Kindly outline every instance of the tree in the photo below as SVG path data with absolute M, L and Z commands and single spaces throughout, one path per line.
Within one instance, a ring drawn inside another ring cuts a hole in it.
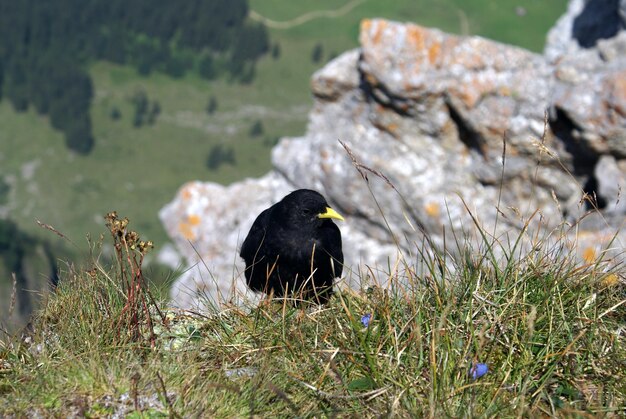
M 150 74 L 155 66 L 158 65 L 156 49 L 150 40 L 144 35 L 139 38 L 133 55 L 136 63 L 138 73 L 141 75 L 146 76 Z
M 202 77 L 212 79 L 228 71 L 234 79 L 248 84 L 255 78 L 255 61 L 269 50 L 268 30 L 262 25 L 248 20 L 247 0 L 188 0 L 181 2 L 138 0 L 131 2 L 120 0 L 63 0 L 61 5 L 43 1 L 21 1 L 0 0 L 0 98 L 7 97 L 17 111 L 26 111 L 32 104 L 39 113 L 49 116 L 51 125 L 65 134 L 68 146 L 83 153 L 92 148 L 93 135 L 85 135 L 84 130 L 91 127 L 89 111 L 93 94 L 91 79 L 85 70 L 93 60 L 104 59 L 123 64 L 131 62 L 140 74 L 146 75 L 156 70 L 164 71 L 173 77 L 180 77 L 196 64 Z M 133 124 L 141 126 L 147 117 L 153 123 L 159 112 L 146 113 L 137 105 Z M 273 53 L 279 56 L 280 50 L 276 43 Z M 215 56 L 221 60 L 216 65 Z
M 3 63 L 0 55 L 0 102 L 2 99 L 3 91 L 4 73 Z
M 122 118 L 122 114 L 120 110 L 117 106 L 113 106 L 110 111 L 109 115 L 112 120 L 116 121 Z
M 276 60 L 280 57 L 281 53 L 281 48 L 279 43 L 277 42 L 273 45 L 272 49 L 272 53 L 271 54 L 273 59 Z
M 323 54 L 323 47 L 321 43 L 317 43 L 313 48 L 312 50 L 311 57 L 312 62 L 317 63 L 318 63 L 322 60 Z
M 214 60 L 210 55 L 205 55 L 200 61 L 199 65 L 199 69 L 198 69 L 200 76 L 208 80 L 216 79 L 218 73 L 216 67 Z
M 221 144 L 217 144 L 211 148 L 207 157 L 206 161 L 206 165 L 209 170 L 213 171 L 218 169 L 222 165 L 227 163 L 233 165 L 236 163 L 234 151 L 231 147 L 227 149 Z
M 211 96 L 209 99 L 206 109 L 207 113 L 211 115 L 212 114 L 216 111 L 218 107 L 218 103 L 216 98 L 215 96 Z
M 266 28 L 260 24 L 248 24 L 240 28 L 233 50 L 233 59 L 236 61 L 253 61 L 269 51 L 269 40 Z
M 16 57 L 9 64 L 6 71 L 7 72 L 6 79 L 6 94 L 16 112 L 22 112 L 27 110 L 29 105 L 27 71 L 28 66 L 24 58 Z
M 221 145 L 214 145 L 210 150 L 206 160 L 206 165 L 209 170 L 215 170 L 221 165 L 222 161 L 222 157 L 223 149 Z
M 66 135 L 66 147 L 71 150 L 81 155 L 87 155 L 91 152 L 93 148 L 95 143 L 92 134 L 85 129 L 73 128 Z
M 98 45 L 96 48 L 97 54 L 97 58 L 113 62 L 119 64 L 124 64 L 127 62 L 129 41 L 127 41 L 125 32 L 121 29 L 111 29 L 107 26 L 102 29 L 101 37 L 97 38 Z
M 248 85 L 252 83 L 253 82 L 256 75 L 255 65 L 254 62 L 250 62 L 243 66 L 244 67 L 242 71 L 239 76 L 239 80 L 241 84 Z
M 29 104 L 26 86 L 20 85 L 15 85 L 9 84 L 6 89 L 6 94 L 10 101 L 13 107 L 16 112 L 25 112 L 28 108 Z
M 137 128 L 141 127 L 144 123 L 148 112 L 149 102 L 148 98 L 146 94 L 143 90 L 140 90 L 135 93 L 131 99 L 131 101 L 134 106 L 133 127 Z
M 4 205 L 8 203 L 9 195 L 11 188 L 10 184 L 6 182 L 5 178 L 3 177 L 1 178 L 0 179 L 0 205 Z
M 157 101 L 153 101 L 151 105 L 150 110 L 147 117 L 147 122 L 149 125 L 153 125 L 156 121 L 157 118 L 160 114 L 161 110 L 160 103 Z
M 256 120 L 252 125 L 249 131 L 249 136 L 252 137 L 258 137 L 264 134 L 264 128 L 262 123 L 260 120 Z
M 91 133 L 91 127 L 87 120 L 80 123 L 73 124 L 66 133 L 66 146 L 71 150 L 82 155 L 86 155 L 90 153 L 94 146 L 94 139 Z
M 177 54 L 171 54 L 169 58 L 165 64 L 165 72 L 169 75 L 174 78 L 179 78 L 183 77 L 187 69 L 188 65 L 185 59 L 181 55 Z
M 16 289 L 17 293 L 16 298 L 20 314 L 25 315 L 31 312 L 31 296 L 29 290 L 29 282 L 24 270 L 24 258 L 27 252 L 32 252 L 34 245 L 34 240 L 29 236 L 21 231 L 13 221 L 0 219 L 0 255 L 3 260 L 3 265 L 6 271 L 5 274 L 15 273 L 17 285 Z
M 48 77 L 55 82 L 49 94 L 55 99 L 49 102 L 49 113 L 51 125 L 65 134 L 66 146 L 70 149 L 82 155 L 86 155 L 93 149 L 94 139 L 91 132 L 91 122 L 89 111 L 93 90 L 92 82 L 89 76 L 77 67 L 50 64 Z
M 254 79 L 255 73 L 254 62 L 269 50 L 269 42 L 266 28 L 262 25 L 258 24 L 248 24 L 240 29 L 237 39 L 233 48 L 233 51 L 228 68 L 233 76 L 237 77 L 243 83 L 249 83 Z

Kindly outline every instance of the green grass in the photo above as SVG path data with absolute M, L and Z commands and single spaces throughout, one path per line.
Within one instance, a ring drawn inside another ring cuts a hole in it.
M 133 337 L 136 326 L 148 332 L 146 310 L 139 310 L 139 320 L 127 322 L 129 294 L 119 267 L 127 258 L 107 269 L 96 257 L 88 270 L 68 269 L 59 288 L 34 318 L 32 334 L 26 339 L 5 340 L 0 349 L 0 413 L 5 416 L 86 416 L 129 415 L 133 416 L 288 417 L 352 416 L 455 417 L 619 416 L 626 413 L 626 345 L 623 327 L 626 316 L 626 287 L 623 268 L 611 268 L 607 261 L 597 260 L 584 265 L 576 262 L 566 243 L 564 229 L 559 242 L 552 244 L 535 235 L 535 251 L 523 257 L 516 245 L 501 245 L 476 223 L 475 231 L 484 240 L 477 248 L 461 238 L 455 253 L 463 255 L 446 268 L 439 261 L 450 256 L 443 253 L 432 255 L 420 248 L 415 256 L 407 256 L 390 272 L 347 273 L 361 280 L 361 291 L 340 290 L 327 306 L 296 309 L 288 300 L 266 301 L 255 307 L 231 307 L 205 316 L 168 309 L 164 302 L 157 303 L 168 319 L 164 323 L 152 307 L 155 341 L 150 332 Z M 474 363 L 486 363 L 490 371 L 476 380 L 468 373 Z M 408 260 L 423 260 L 425 269 L 417 269 Z M 366 312 L 373 316 L 367 328 L 361 321 Z
M 538 52 L 542 51 L 547 31 L 566 9 L 567 0 L 544 2 L 537 0 L 521 1 L 507 0 L 399 0 L 391 2 L 384 2 L 373 0 L 366 0 L 359 3 L 347 15 L 336 18 L 319 18 L 287 30 L 272 30 L 271 35 L 287 42 L 303 40 L 329 41 L 334 44 L 331 48 L 343 47 L 348 48 L 356 46 L 360 19 L 379 17 L 405 22 L 415 22 L 424 26 L 436 27 L 448 32 L 459 34 L 463 33 L 483 36 L 529 49 Z M 330 0 L 315 2 L 315 5 L 279 0 L 250 0 L 250 8 L 263 16 L 276 21 L 288 21 L 313 10 L 336 10 L 352 1 L 346 0 L 339 2 Z M 526 16 L 518 16 L 515 9 L 521 5 L 526 12 Z
M 158 74 L 145 78 L 136 78 L 132 69 L 99 62 L 92 70 L 96 84 L 96 97 L 92 111 L 97 144 L 90 156 L 80 157 L 67 154 L 63 140 L 58 133 L 49 139 L 46 119 L 33 113 L 15 114 L 6 102 L 0 103 L 0 122 L 5 128 L 0 135 L 7 164 L 3 168 L 4 173 L 17 175 L 15 206 L 22 209 L 11 214 L 19 224 L 33 232 L 35 218 L 52 225 L 77 242 L 87 231 L 96 237 L 101 231 L 101 215 L 115 208 L 142 222 L 141 227 L 151 239 L 163 243 L 166 239 L 157 217 L 158 210 L 173 198 L 178 188 L 186 181 L 198 179 L 229 183 L 244 177 L 261 175 L 269 169 L 269 142 L 286 133 L 297 134 L 304 121 L 305 110 L 299 115 L 290 110 L 275 107 L 271 110 L 261 104 L 256 90 L 248 86 L 248 95 L 231 96 L 227 83 L 216 83 L 210 86 L 193 77 L 178 82 Z M 140 89 L 147 92 L 149 99 L 161 103 L 161 114 L 155 125 L 135 129 L 132 125 L 133 108 L 129 98 Z M 225 165 L 214 171 L 209 171 L 205 163 L 210 150 L 216 143 L 234 147 L 238 167 Z M 259 138 L 248 138 L 249 127 L 258 119 L 264 121 L 264 135 Z M 209 116 L 204 109 L 212 93 L 219 98 L 219 111 Z M 34 162 L 35 172 L 31 180 L 22 180 L 22 167 L 25 162 Z M 115 106 L 122 112 L 120 121 L 112 121 L 109 114 Z M 22 135 L 29 132 L 35 132 L 27 141 Z M 250 105 L 249 109 L 240 107 L 243 100 Z M 236 86 L 244 94 L 246 86 Z M 280 131 L 276 127 L 276 120 L 281 121 Z

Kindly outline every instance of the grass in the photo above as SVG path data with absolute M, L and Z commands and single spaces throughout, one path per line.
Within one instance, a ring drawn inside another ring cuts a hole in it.
M 287 300 L 265 301 L 253 307 L 230 307 L 201 314 L 168 309 L 165 301 L 136 305 L 134 318 L 128 306 L 143 300 L 132 297 L 131 272 L 140 272 L 144 252 L 133 251 L 125 224 L 113 234 L 114 243 L 122 243 L 116 264 L 106 269 L 96 255 L 87 269 L 67 268 L 59 287 L 33 319 L 32 330 L 26 338 L 7 339 L 0 348 L 0 411 L 3 416 L 127 416 L 295 417 L 344 416 L 456 417 L 619 416 L 626 413 L 626 350 L 624 328 L 626 317 L 626 287 L 623 268 L 600 259 L 581 264 L 574 257 L 564 230 L 556 243 L 534 235 L 535 251 L 524 254 L 518 244 L 530 234 L 524 230 L 513 244 L 505 245 L 481 228 L 478 219 L 473 229 L 482 240 L 478 246 L 461 237 L 453 252 L 463 256 L 453 260 L 448 252 L 433 253 L 419 246 L 415 255 L 403 257 L 387 271 L 349 272 L 360 280 L 361 290 L 341 289 L 326 307 L 295 308 Z M 475 379 L 469 372 L 477 363 L 486 364 L 489 372 Z M 423 260 L 421 269 L 409 260 Z
M 47 119 L 33 113 L 13 114 L 7 101 L 0 103 L 0 120 L 8 128 L 0 136 L 8 164 L 4 167 L 5 173 L 15 174 L 13 205 L 24 204 L 20 211 L 12 211 L 12 217 L 30 233 L 41 235 L 34 222 L 35 218 L 53 225 L 75 240 L 88 232 L 95 236 L 102 232 L 99 222 L 100 215 L 113 207 L 142 222 L 146 236 L 160 243 L 167 241 L 157 215 L 159 209 L 173 198 L 177 190 L 185 181 L 208 178 L 226 184 L 244 177 L 260 176 L 269 170 L 269 160 L 259 157 L 268 155 L 274 140 L 284 133 L 296 135 L 306 114 L 298 115 L 287 109 L 274 109 L 271 113 L 259 104 L 254 94 L 249 94 L 250 109 L 240 109 L 240 103 L 246 96 L 230 97 L 226 83 L 209 86 L 192 77 L 187 80 L 173 81 L 159 73 L 144 79 L 135 77 L 133 69 L 100 62 L 91 69 L 97 82 L 93 110 L 94 130 L 98 143 L 92 154 L 83 158 L 67 154 L 61 136 L 47 137 Z M 156 124 L 137 129 L 132 126 L 133 109 L 129 99 L 139 90 L 147 92 L 149 99 L 160 103 L 162 111 Z M 224 165 L 214 172 L 206 168 L 206 159 L 212 147 L 218 144 L 234 147 L 238 167 Z M 264 122 L 264 134 L 259 138 L 248 138 L 248 129 L 258 119 Z M 207 115 L 205 108 L 211 93 L 218 96 L 220 111 L 214 115 Z M 34 166 L 34 175 L 27 179 L 22 175 L 24 162 Z M 114 107 L 122 112 L 122 120 L 113 122 L 109 116 Z M 36 129 L 36 134 L 26 142 L 23 135 Z M 282 121 L 280 130 L 276 128 L 275 120 Z M 288 120 L 291 115 L 296 122 Z
M 366 18 L 380 17 L 403 22 L 415 22 L 421 25 L 439 28 L 450 33 L 479 35 L 526 48 L 538 52 L 542 51 L 545 41 L 546 32 L 566 9 L 567 1 L 563 0 L 553 1 L 548 3 L 535 0 L 521 2 L 512 0 L 473 0 L 469 2 L 465 0 L 397 0 L 392 3 L 388 3 L 371 0 L 356 1 L 351 0 L 337 1 L 328 0 L 315 2 L 315 7 L 305 6 L 296 2 L 286 2 L 282 0 L 250 0 L 251 9 L 263 16 L 276 21 L 287 22 L 313 10 L 337 10 L 349 3 L 357 3 L 346 15 L 340 17 L 315 19 L 289 29 L 271 29 L 272 38 L 287 42 L 295 42 L 309 40 L 329 42 L 330 49 L 342 50 L 355 47 L 360 20 Z M 525 16 L 519 16 L 516 12 L 517 6 L 523 6 Z

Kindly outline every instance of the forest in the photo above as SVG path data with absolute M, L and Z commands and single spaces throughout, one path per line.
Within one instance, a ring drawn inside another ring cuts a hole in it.
M 87 71 L 89 64 L 97 60 L 104 60 L 134 66 L 140 75 L 147 75 L 154 71 L 161 71 L 173 77 L 182 77 L 187 71 L 196 71 L 202 76 L 209 79 L 227 75 L 234 81 L 249 83 L 253 79 L 256 60 L 270 50 L 268 35 L 264 25 L 247 21 L 248 7 L 246 0 L 190 0 L 183 2 L 155 0 L 140 0 L 129 2 L 118 0 L 58 0 L 53 2 L 0 0 L 0 99 L 8 99 L 16 111 L 22 112 L 32 107 L 40 114 L 48 116 L 51 126 L 63 133 L 68 148 L 79 154 L 89 154 L 95 144 L 89 110 L 94 93 L 93 84 Z

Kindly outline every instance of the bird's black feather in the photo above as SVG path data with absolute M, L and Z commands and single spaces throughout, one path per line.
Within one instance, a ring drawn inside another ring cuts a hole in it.
M 293 192 L 260 214 L 254 222 L 241 248 L 240 256 L 245 260 L 246 266 L 245 274 L 248 286 L 255 291 L 269 293 L 279 296 L 289 295 L 297 299 L 305 299 L 325 303 L 332 294 L 334 278 L 341 276 L 343 268 L 343 256 L 340 230 L 331 219 L 318 217 L 329 209 L 328 204 L 322 195 L 312 190 L 302 189 Z

